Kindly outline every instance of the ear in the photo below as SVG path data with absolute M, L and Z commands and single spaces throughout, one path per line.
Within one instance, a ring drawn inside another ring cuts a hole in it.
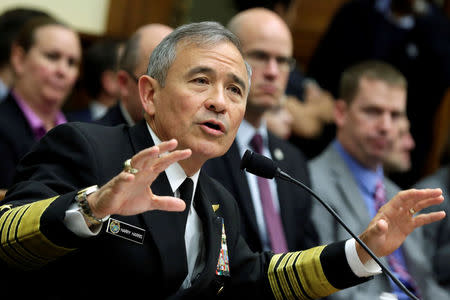
M 335 120 L 336 124 L 338 127 L 343 125 L 345 122 L 346 117 L 347 115 L 348 107 L 347 102 L 341 99 L 337 99 L 335 102 L 334 112 Z
M 26 53 L 22 47 L 14 43 L 11 48 L 11 54 L 10 58 L 12 66 L 16 75 L 21 75 L 24 71 L 24 66 Z
M 109 95 L 116 95 L 117 93 L 118 87 L 117 76 L 115 71 L 109 70 L 105 70 L 101 75 L 101 81 L 104 91 Z
M 142 75 L 140 78 L 138 83 L 139 87 L 139 93 L 142 106 L 147 114 L 152 117 L 155 113 L 155 99 L 160 87 L 159 83 L 153 78 L 147 75 Z
M 126 71 L 122 70 L 118 70 L 117 73 L 117 80 L 121 97 L 121 98 L 126 97 L 128 97 L 129 93 L 129 89 L 128 87 L 130 79 Z

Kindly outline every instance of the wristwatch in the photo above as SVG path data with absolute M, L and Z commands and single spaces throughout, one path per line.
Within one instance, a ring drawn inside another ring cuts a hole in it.
M 98 190 L 98 185 L 94 185 L 79 191 L 75 197 L 75 201 L 76 201 L 79 208 L 79 211 L 86 217 L 89 224 L 87 225 L 99 225 L 106 221 L 109 217 L 109 216 L 106 217 L 102 219 L 100 218 L 95 217 L 92 213 L 91 209 L 87 200 L 87 196 L 93 193 Z

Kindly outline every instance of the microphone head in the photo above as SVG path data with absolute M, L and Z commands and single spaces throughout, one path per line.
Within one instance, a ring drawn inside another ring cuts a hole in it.
M 246 170 L 246 171 L 258 176 L 270 179 L 274 178 L 278 170 L 278 168 L 274 161 L 264 156 L 246 149 L 246 151 L 242 158 L 240 166 L 240 170 Z

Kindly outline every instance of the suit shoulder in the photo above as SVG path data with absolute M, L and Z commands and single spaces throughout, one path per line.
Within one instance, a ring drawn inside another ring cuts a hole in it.
M 54 132 L 75 131 L 80 132 L 86 135 L 95 135 L 112 134 L 123 131 L 128 127 L 124 125 L 115 127 L 102 125 L 101 124 L 82 122 L 69 122 L 57 126 L 50 130 L 49 133 Z

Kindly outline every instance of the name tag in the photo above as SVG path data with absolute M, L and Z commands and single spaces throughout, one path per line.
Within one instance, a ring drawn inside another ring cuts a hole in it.
M 144 239 L 145 235 L 145 230 L 141 228 L 132 225 L 112 218 L 110 218 L 106 228 L 106 232 L 111 234 L 131 241 L 139 244 L 143 244 Z

